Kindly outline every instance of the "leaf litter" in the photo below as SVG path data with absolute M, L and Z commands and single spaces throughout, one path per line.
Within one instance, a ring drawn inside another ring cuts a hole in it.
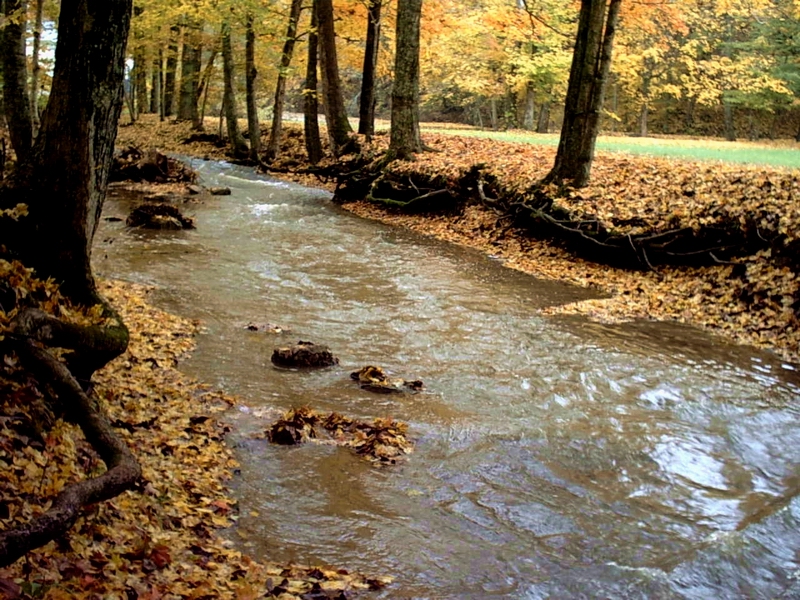
M 45 545 L 0 572 L 0 596 L 11 598 L 142 598 L 347 598 L 355 591 L 380 589 L 392 580 L 386 577 L 370 577 L 342 570 L 258 561 L 238 551 L 219 532 L 235 525 L 239 513 L 226 485 L 238 463 L 223 438 L 229 429 L 219 418 L 236 400 L 177 371 L 178 361 L 193 349 L 199 324 L 158 310 L 146 302 L 149 287 L 117 282 L 102 282 L 101 290 L 123 317 L 132 334 L 128 351 L 95 374 L 96 392 L 119 436 L 129 444 L 142 465 L 143 475 L 135 490 L 127 491 L 110 501 L 87 506 L 68 536 Z M 38 412 L 42 395 L 9 355 L 0 366 L 0 388 L 3 400 L 0 416 L 0 459 L 6 467 L 0 471 L 0 527 L 7 529 L 41 515 L 49 505 L 49 499 L 70 483 L 99 473 L 105 468 L 76 426 L 57 419 L 47 423 L 47 411 Z M 52 314 L 59 314 L 62 300 L 54 283 L 38 281 L 20 264 L 0 262 L 4 282 L 11 282 L 21 295 Z M 2 323 L 7 325 L 10 316 L 2 313 Z M 79 310 L 66 308 L 70 315 L 79 315 Z M 91 320 L 91 314 L 78 317 Z

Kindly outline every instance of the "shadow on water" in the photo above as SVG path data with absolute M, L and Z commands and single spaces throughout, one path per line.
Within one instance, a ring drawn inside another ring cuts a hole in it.
M 268 179 L 223 163 L 200 162 L 195 164 L 208 184 L 231 186 L 234 195 L 186 207 L 197 218 L 197 231 L 157 233 L 127 230 L 122 223 L 104 222 L 95 250 L 96 267 L 102 275 L 155 284 L 163 307 L 204 321 L 206 328 L 184 370 L 243 398 L 243 405 L 229 415 L 243 470 L 235 484 L 243 515 L 232 536 L 246 551 L 274 559 L 324 563 L 398 576 L 385 597 L 485 598 L 490 597 L 763 598 L 792 597 L 798 564 L 800 512 L 800 432 L 797 427 L 798 373 L 769 353 L 732 346 L 689 327 L 655 323 L 598 325 L 577 317 L 545 318 L 536 309 L 592 296 L 587 291 L 514 273 L 476 252 L 358 219 L 332 205 L 326 193 Z M 303 405 L 365 417 L 389 415 L 409 422 L 418 447 L 407 463 L 393 469 L 375 469 L 346 451 L 331 446 L 273 447 L 252 438 L 278 410 Z M 306 338 L 329 345 L 341 359 L 341 367 L 310 373 L 274 369 L 268 361 L 274 346 Z M 380 364 L 401 376 L 424 379 L 429 391 L 416 395 L 374 396 L 351 384 L 348 372 L 365 364 Z M 277 335 L 244 331 L 248 321 L 277 323 L 292 331 Z M 111 197 L 105 216 L 124 216 L 131 199 Z

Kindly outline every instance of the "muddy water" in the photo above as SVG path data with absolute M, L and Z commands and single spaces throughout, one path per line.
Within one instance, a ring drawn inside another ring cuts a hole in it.
M 358 219 L 331 205 L 326 193 L 264 179 L 222 163 L 197 163 L 207 184 L 231 186 L 234 195 L 186 207 L 197 219 L 197 231 L 158 233 L 126 230 L 120 222 L 104 222 L 95 251 L 98 272 L 159 286 L 158 301 L 167 308 L 204 321 L 206 330 L 185 370 L 242 397 L 246 404 L 229 415 L 243 470 L 234 482 L 242 516 L 231 537 L 251 553 L 281 560 L 329 564 L 397 576 L 398 581 L 383 594 L 391 598 L 618 598 L 767 598 L 800 596 L 800 433 L 797 403 L 800 379 L 794 368 L 768 354 L 731 346 L 688 327 L 644 323 L 607 327 L 576 318 L 543 318 L 536 309 L 588 296 L 587 291 L 526 277 L 476 253 Z M 273 411 L 303 404 L 363 417 L 390 415 L 408 422 L 418 442 L 415 454 L 401 467 L 377 470 L 344 449 L 327 446 L 273 447 L 251 436 L 264 428 Z M 313 373 L 274 369 L 269 360 L 273 347 L 300 339 L 327 343 L 341 359 L 341 367 Z M 429 391 L 416 395 L 374 395 L 358 389 L 347 379 L 350 369 L 378 363 L 400 376 L 424 379 Z M 247 321 L 278 323 L 292 332 L 276 335 L 242 330 Z M 105 216 L 124 216 L 129 201 L 111 197 Z

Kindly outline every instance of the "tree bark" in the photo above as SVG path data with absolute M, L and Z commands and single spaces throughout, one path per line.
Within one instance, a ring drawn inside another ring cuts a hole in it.
M 530 131 L 534 130 L 535 112 L 535 99 L 534 88 L 532 82 L 527 82 L 525 90 L 524 105 L 523 128 Z
M 549 101 L 545 100 L 540 108 L 539 116 L 537 122 L 536 133 L 549 133 L 550 115 L 551 106 Z
M 163 67 L 163 57 L 162 50 L 159 49 L 156 57 L 153 62 L 152 69 L 152 80 L 150 106 L 150 112 L 159 115 L 163 120 L 162 99 Z
M 648 122 L 649 108 L 646 102 L 641 105 L 639 117 L 639 129 L 638 133 L 639 137 L 647 137 L 648 133 Z
M 147 72 L 146 68 L 147 62 L 147 57 L 145 48 L 140 45 L 134 49 L 134 63 L 133 72 L 135 105 L 140 114 L 149 112 L 147 92 Z
M 230 24 L 226 20 L 222 25 L 222 45 L 224 88 L 223 104 L 230 146 L 233 156 L 237 158 L 247 158 L 249 151 L 247 145 L 239 129 L 235 90 L 234 85 L 234 71 Z
M 167 48 L 167 52 L 166 67 L 164 79 L 163 102 L 163 117 L 171 117 L 174 111 L 178 52 L 178 46 L 179 28 L 173 25 L 170 29 L 169 42 Z
M 419 130 L 419 69 L 420 27 L 422 0 L 398 0 L 396 32 L 395 79 L 393 87 L 389 152 L 395 157 L 404 160 L 413 159 L 415 153 L 423 151 Z
M 725 130 L 725 137 L 727 141 L 736 141 L 737 137 L 736 134 L 736 130 L 733 118 L 733 108 L 730 102 L 723 99 L 724 124 Z
M 39 102 L 41 79 L 41 69 L 40 58 L 44 0 L 36 0 L 35 15 L 33 29 L 32 58 L 30 97 L 31 113 L 33 136 L 37 135 L 40 125 L 40 112 Z
M 301 0 L 292 0 L 288 26 L 283 48 L 273 104 L 273 112 L 270 136 L 264 159 L 270 161 L 274 160 L 278 155 L 282 130 L 282 120 L 284 108 L 287 72 L 292 60 L 297 34 L 297 28 L 302 6 Z
M 27 69 L 25 47 L 25 39 L 27 2 L 23 0 L 3 0 L 4 15 L 8 21 L 2 31 L 3 102 L 4 111 L 12 146 L 17 156 L 18 161 L 24 161 L 30 152 L 33 140 L 33 127 L 27 81 Z
M 249 140 L 250 144 L 249 155 L 251 160 L 258 163 L 260 159 L 261 135 L 256 99 L 255 84 L 258 73 L 255 64 L 255 43 L 256 39 L 254 27 L 254 17 L 252 13 L 248 13 L 246 21 L 246 49 L 245 53 L 246 67 L 246 98 Z
M 191 121 L 195 127 L 199 120 L 199 103 L 201 62 L 202 52 L 202 24 L 191 20 L 187 23 L 182 50 L 181 71 L 181 78 L 177 116 L 177 121 Z
M 316 0 L 319 34 L 320 62 L 322 72 L 327 128 L 333 152 L 337 157 L 349 143 L 352 131 L 345 108 L 340 82 L 338 63 L 335 40 L 334 19 L 332 0 Z
M 380 43 L 381 11 L 383 0 L 370 0 L 368 8 L 368 19 L 365 51 L 362 72 L 362 81 L 359 111 L 359 124 L 358 133 L 364 135 L 368 141 L 374 133 L 375 107 L 375 86 L 377 62 Z
M 605 87 L 610 68 L 614 36 L 621 0 L 582 0 L 578 29 L 570 74 L 561 135 L 554 166 L 548 175 L 544 178 L 543 183 L 555 182 L 562 185 L 568 182 L 574 187 L 584 187 L 589 180 L 599 126 Z
M 306 75 L 304 94 L 304 133 L 306 149 L 310 163 L 315 164 L 320 161 L 323 155 L 318 121 L 318 97 L 317 93 L 318 83 L 317 73 L 318 61 L 318 37 L 316 33 L 318 27 L 317 8 L 317 0 L 313 0 L 308 41 L 308 51 Z
M 214 64 L 219 53 L 219 49 L 216 45 L 211 53 L 201 78 L 198 90 L 198 97 L 202 96 L 203 99 L 198 120 L 193 126 L 194 129 L 199 130 L 203 130 L 208 96 L 209 85 L 213 71 Z
M 17 223 L 9 247 L 16 250 L 27 266 L 35 268 L 40 278 L 52 277 L 61 284 L 63 292 L 79 303 L 94 303 L 97 297 L 95 282 L 90 268 L 91 246 L 105 197 L 119 118 L 122 106 L 125 48 L 130 22 L 131 0 L 74 0 L 62 2 L 55 58 L 55 70 L 49 102 L 43 114 L 40 132 L 28 157 L 18 165 L 3 195 L 3 202 L 28 204 L 29 216 Z

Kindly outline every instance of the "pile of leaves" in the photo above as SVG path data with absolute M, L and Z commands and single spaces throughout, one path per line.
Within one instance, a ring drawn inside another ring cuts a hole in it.
M 193 347 L 198 324 L 160 311 L 145 303 L 146 287 L 106 282 L 101 289 L 120 313 L 131 331 L 131 344 L 127 352 L 95 375 L 96 393 L 118 433 L 133 450 L 142 465 L 143 475 L 136 489 L 124 493 L 112 500 L 87 507 L 69 535 L 34 551 L 10 567 L 0 571 L 0 594 L 12 598 L 168 598 L 348 597 L 349 591 L 377 589 L 389 581 L 335 570 L 257 562 L 237 551 L 218 532 L 235 524 L 238 510 L 225 485 L 237 463 L 223 439 L 227 428 L 218 418 L 235 400 L 184 375 L 174 367 Z M 0 375 L 3 403 L 0 418 L 0 459 L 6 466 L 0 472 L 0 518 L 4 529 L 42 514 L 52 496 L 69 483 L 95 474 L 104 468 L 76 426 L 59 420 L 44 422 L 35 410 L 41 395 L 34 382 L 15 366 L 13 357 L 6 357 Z M 37 282 L 26 269 L 0 262 L 7 280 L 28 300 L 58 315 L 62 310 L 57 289 L 49 282 Z
M 339 360 L 331 352 L 327 346 L 315 344 L 315 343 L 301 340 L 296 344 L 292 346 L 276 348 L 273 352 L 271 359 L 272 363 L 278 366 L 293 368 L 320 368 L 332 366 L 338 364 Z
M 307 407 L 293 408 L 267 429 L 266 436 L 273 444 L 294 445 L 306 442 L 333 443 L 353 449 L 359 455 L 376 464 L 396 464 L 406 455 L 413 451 L 414 444 L 407 436 L 407 424 L 388 418 L 378 418 L 371 422 L 347 417 L 335 412 L 326 415 Z M 322 430 L 327 434 L 323 437 Z
M 160 183 L 194 183 L 197 179 L 197 173 L 182 162 L 165 155 L 155 148 L 150 148 L 143 151 L 135 146 L 131 145 L 121 149 L 115 153 L 109 180 L 114 181 L 122 181 Z

